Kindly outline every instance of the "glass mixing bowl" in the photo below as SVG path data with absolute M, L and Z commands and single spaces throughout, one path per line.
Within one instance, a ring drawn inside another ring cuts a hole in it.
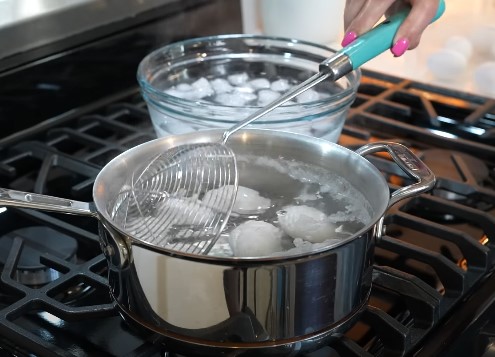
M 300 83 L 318 71 L 318 64 L 335 53 L 332 49 L 317 44 L 291 39 L 249 35 L 223 35 L 192 39 L 168 45 L 149 54 L 140 63 L 137 75 L 142 95 L 146 102 L 154 128 L 159 137 L 206 129 L 230 127 L 296 84 Z M 361 72 L 357 69 L 335 82 L 327 80 L 252 123 L 253 127 L 274 129 L 321 137 L 333 142 L 338 141 L 348 110 L 355 98 Z

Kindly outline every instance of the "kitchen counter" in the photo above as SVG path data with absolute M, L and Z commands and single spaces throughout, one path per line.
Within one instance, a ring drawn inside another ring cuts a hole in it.
M 396 58 L 387 52 L 379 56 L 366 64 L 365 68 L 438 86 L 479 95 L 495 98 L 495 78 L 493 78 L 493 85 L 489 91 L 479 88 L 474 78 L 474 73 L 478 66 L 485 62 L 495 62 L 495 47 L 489 48 L 484 53 L 479 44 L 483 43 L 495 46 L 495 0 L 475 0 L 471 1 L 459 0 L 446 0 L 446 12 L 438 22 L 432 24 L 424 33 L 419 47 L 414 50 L 406 52 L 402 57 Z M 428 67 L 428 60 L 431 55 L 437 52 L 445 45 L 446 41 L 455 36 L 466 38 L 474 45 L 472 54 L 463 70 L 458 73 L 452 73 L 451 79 L 441 79 L 436 77 Z

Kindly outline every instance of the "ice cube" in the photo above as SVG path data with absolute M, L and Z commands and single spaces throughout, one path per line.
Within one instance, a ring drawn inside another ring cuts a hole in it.
M 195 97 L 198 99 L 204 98 L 210 96 L 214 94 L 214 90 L 211 85 L 209 81 L 205 78 L 203 77 L 193 82 L 192 85 L 191 85 L 193 89 Z
M 193 90 L 193 88 L 190 84 L 186 83 L 181 83 L 176 86 L 176 88 L 177 90 L 183 92 L 188 92 Z
M 271 90 L 279 92 L 284 92 L 290 89 L 291 87 L 287 79 L 278 79 L 271 83 L 270 88 Z
M 278 218 L 280 225 L 284 232 L 293 238 L 298 238 L 306 240 L 313 243 L 319 243 L 331 238 L 335 230 L 335 226 L 328 219 L 327 215 L 315 208 L 304 205 L 297 206 L 288 206 L 278 213 Z
M 232 94 L 235 95 L 239 96 L 244 99 L 245 103 L 256 100 L 258 98 L 256 94 L 254 93 L 255 91 L 252 87 L 246 86 L 242 86 L 244 87 L 235 87 Z
M 238 73 L 229 75 L 227 78 L 230 83 L 235 86 L 239 86 L 246 83 L 249 79 L 249 77 L 247 73 L 243 72 L 244 73 Z
M 269 89 L 263 89 L 258 92 L 258 105 L 261 106 L 265 106 L 277 99 L 279 96 L 280 98 L 280 93 L 273 91 Z
M 179 120 L 159 111 L 153 105 L 148 106 L 151 119 L 158 136 L 160 137 L 170 135 L 186 133 L 195 131 L 195 129 L 189 125 L 186 121 Z
M 231 231 L 229 238 L 229 243 L 233 251 L 235 256 L 242 257 L 257 257 L 266 256 L 282 250 L 282 243 L 281 241 L 283 233 L 280 229 L 269 223 L 261 221 L 250 220 L 245 222 L 244 222 Z
M 231 93 L 221 93 L 221 94 L 216 95 L 214 100 L 218 103 L 223 105 L 230 106 L 235 106 L 240 107 L 245 105 L 246 101 L 242 96 Z
M 307 103 L 319 100 L 320 96 L 318 92 L 313 89 L 309 89 L 304 92 L 300 94 L 296 97 L 296 101 L 299 103 Z
M 265 78 L 257 78 L 250 81 L 249 80 L 249 85 L 254 88 L 257 89 L 269 89 L 270 87 L 270 82 Z
M 234 91 L 235 93 L 239 93 L 250 94 L 255 93 L 256 90 L 252 87 L 249 85 L 247 84 L 245 85 L 234 87 Z
M 166 90 L 165 89 L 165 93 L 172 96 L 183 99 L 194 100 L 196 99 L 193 91 L 181 91 L 176 88 L 177 87 L 172 87 Z
M 210 83 L 216 94 L 228 93 L 232 91 L 234 87 L 225 79 L 221 78 L 215 78 L 217 79 L 213 79 Z

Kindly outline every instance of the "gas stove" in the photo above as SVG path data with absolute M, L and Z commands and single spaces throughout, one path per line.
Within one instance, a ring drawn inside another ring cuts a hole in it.
M 438 181 L 433 191 L 399 203 L 390 209 L 386 218 L 386 235 L 377 243 L 371 296 L 367 307 L 349 329 L 326 346 L 305 356 L 495 356 L 492 346 L 495 338 L 495 118 L 495 100 L 434 87 L 377 72 L 364 71 L 356 99 L 350 111 L 339 144 L 354 149 L 371 141 L 386 140 L 404 143 L 418 154 L 436 174 Z M 239 30 L 236 25 L 237 7 L 225 14 L 226 1 L 212 1 L 161 19 L 156 19 L 41 61 L 32 62 L 0 74 L 0 121 L 5 126 L 0 143 L 0 187 L 91 202 L 93 182 L 100 169 L 116 155 L 136 145 L 155 138 L 147 110 L 135 83 L 135 70 L 140 59 L 153 48 L 181 38 Z M 106 260 L 101 252 L 96 219 L 15 208 L 0 208 L 0 356 L 175 356 L 154 334 L 144 335 L 122 321 L 108 293 Z M 410 179 L 386 156 L 368 156 L 386 177 L 392 190 L 410 183 Z M 201 19 L 221 12 L 224 25 L 213 29 L 210 21 L 204 21 L 187 30 L 178 30 L 174 23 L 190 18 Z

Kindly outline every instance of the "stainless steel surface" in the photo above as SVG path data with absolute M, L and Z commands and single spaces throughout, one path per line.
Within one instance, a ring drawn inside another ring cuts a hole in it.
M 435 175 L 420 159 L 405 146 L 394 142 L 377 142 L 367 144 L 356 150 L 356 153 L 363 156 L 378 152 L 385 151 L 389 153 L 396 164 L 406 173 L 418 182 L 411 185 L 403 187 L 393 192 L 391 195 L 388 208 L 401 200 L 411 197 L 430 190 L 434 188 L 436 181 Z M 383 217 L 376 223 L 376 238 L 379 239 L 385 234 L 384 219 Z
M 228 221 L 236 198 L 238 183 L 238 175 L 235 155 L 231 149 L 224 145 L 212 143 L 205 144 L 190 144 L 173 147 L 157 155 L 149 162 L 144 161 L 133 170 L 128 182 L 119 193 L 112 216 L 112 223 L 141 240 L 146 241 L 154 245 L 194 254 L 207 254 L 215 244 Z
M 330 78 L 335 81 L 349 73 L 352 72 L 353 68 L 352 62 L 349 57 L 345 54 L 341 53 L 337 53 L 336 55 L 329 58 L 320 63 L 319 70 L 321 72 L 330 72 Z
M 0 204 L 3 206 L 12 206 L 53 211 L 71 214 L 94 216 L 97 214 L 92 203 L 81 202 L 67 199 L 32 193 L 0 188 Z
M 121 20 L 134 17 L 138 14 L 177 0 L 1 0 L 0 5 L 0 46 L 2 50 L 0 58 L 6 57 L 15 53 L 26 51 L 41 46 L 102 26 L 108 25 Z
M 168 250 L 138 239 L 118 229 L 112 221 L 112 212 L 116 197 L 132 168 L 150 156 L 175 146 L 192 143 L 215 142 L 222 138 L 223 130 L 204 131 L 154 140 L 126 151 L 104 167 L 96 179 L 93 194 L 100 222 L 101 245 L 109 266 L 109 282 L 112 294 L 125 320 L 160 335 L 169 347 L 181 352 L 205 355 L 216 355 L 227 352 L 234 353 L 249 350 L 255 355 L 266 353 L 272 355 L 293 353 L 316 348 L 325 343 L 363 308 L 370 294 L 373 250 L 375 242 L 376 223 L 382 219 L 391 201 L 388 185 L 379 170 L 359 154 L 324 140 L 294 134 L 267 130 L 254 129 L 241 132 L 231 138 L 229 144 L 235 152 L 291 159 L 325 167 L 344 177 L 366 197 L 372 209 L 372 218 L 369 224 L 353 236 L 330 248 L 288 257 L 280 256 L 268 258 L 238 258 L 203 256 Z M 64 211 L 66 204 L 57 208 L 50 204 L 36 206 L 44 209 Z M 409 156 L 398 165 L 411 171 L 408 163 L 417 158 Z M 403 153 L 394 146 L 399 158 Z M 362 153 L 372 152 L 374 148 L 367 148 Z M 382 149 L 385 144 L 380 143 L 375 147 Z M 415 188 L 411 194 L 420 194 Z M 419 178 L 423 175 L 415 171 Z
M 344 322 L 364 305 L 370 292 L 372 267 L 371 262 L 374 242 L 371 230 L 335 249 L 323 253 L 294 260 L 250 263 L 241 261 L 235 264 L 227 265 L 212 260 L 198 261 L 177 258 L 131 243 L 133 260 L 127 270 L 112 269 L 110 277 L 111 292 L 124 318 L 165 336 L 167 345 L 171 341 L 179 345 L 178 352 L 192 352 L 216 355 L 223 349 L 253 349 L 262 353 L 275 348 L 294 349 L 310 349 L 316 347 L 316 342 L 330 337 Z
M 358 149 L 356 153 L 363 156 L 382 151 L 387 151 L 391 156 L 394 162 L 398 164 L 400 168 L 412 178 L 418 181 L 416 184 L 404 187 L 393 192 L 390 199 L 389 207 L 401 200 L 421 193 L 429 190 L 433 188 L 435 184 L 435 175 L 415 154 L 403 145 L 392 142 L 378 142 L 365 145 Z

